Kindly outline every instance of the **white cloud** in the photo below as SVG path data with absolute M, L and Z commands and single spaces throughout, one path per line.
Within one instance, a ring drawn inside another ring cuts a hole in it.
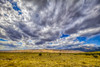
M 96 33 L 100 33 L 100 27 L 99 19 L 96 19 L 99 17 L 100 13 L 100 5 L 95 3 L 97 3 L 97 0 L 77 0 L 79 1 L 71 0 L 64 0 L 58 1 L 54 0 L 52 1 L 48 0 L 44 0 L 42 3 L 42 0 L 13 0 L 13 2 L 17 2 L 18 7 L 21 9 L 22 14 L 20 15 L 18 15 L 18 11 L 15 11 L 12 6 L 11 3 L 7 1 L 5 4 L 0 5 L 0 34 L 4 35 L 7 40 L 11 40 L 8 42 L 6 43 L 10 44 L 13 44 L 17 46 L 19 46 L 15 43 L 20 42 L 22 42 L 23 43 L 21 47 L 23 48 L 27 47 L 28 48 L 47 48 L 48 46 L 55 47 L 62 47 L 68 45 L 75 45 L 72 47 L 79 45 L 83 45 L 84 42 L 74 41 L 76 38 L 76 37 L 88 35 L 91 36 Z M 70 36 L 64 39 L 65 38 L 60 38 L 62 30 L 64 34 L 69 34 Z M 40 44 L 35 44 L 38 42 L 40 42 Z M 93 18 L 95 22 L 92 22 Z M 5 44 L 6 42 L 0 42 Z M 51 43 L 52 43 L 52 45 L 48 44 Z M 31 43 L 30 41 L 31 39 Z M 44 43 L 41 43 L 42 42 Z

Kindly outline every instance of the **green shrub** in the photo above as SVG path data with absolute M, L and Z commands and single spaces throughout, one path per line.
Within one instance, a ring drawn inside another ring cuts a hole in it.
M 61 53 L 58 54 L 61 55 Z
M 42 53 L 39 53 L 39 56 L 42 56 Z
M 95 58 L 98 58 L 98 56 L 96 55 L 91 55 Z
M 12 58 L 6 58 L 6 60 L 12 60 Z

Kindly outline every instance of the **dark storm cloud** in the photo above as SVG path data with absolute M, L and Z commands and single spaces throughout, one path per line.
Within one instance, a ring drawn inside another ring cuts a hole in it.
M 12 44 L 8 44 L 0 43 L 0 45 L 12 47 L 18 47 Z
M 6 38 L 6 36 L 5 36 L 0 33 L 0 38 Z
M 32 37 L 38 37 L 36 32 L 38 31 L 33 31 L 28 28 L 25 24 L 19 23 L 19 28 L 26 34 Z
M 85 20 L 80 26 L 81 26 L 80 29 L 83 30 L 81 29 L 91 28 L 100 27 L 100 18 L 99 20 L 100 16 L 100 15 L 98 16 L 97 17 Z
M 44 6 L 44 8 L 46 3 L 47 5 L 47 0 L 24 0 L 22 1 L 29 2 L 30 2 L 36 5 L 40 6 Z
M 6 3 L 7 0 L 0 0 L 1 5 L 2 4 Z
M 0 24 L 1 24 L 3 30 L 4 29 L 6 32 L 5 38 L 6 37 L 14 41 L 23 40 L 27 45 L 28 40 L 30 40 L 34 41 L 34 44 L 37 45 L 43 45 L 47 42 L 55 41 L 55 40 L 59 39 L 62 34 L 61 33 L 72 35 L 70 34 L 76 34 L 80 36 L 90 36 L 95 35 L 100 33 L 99 29 L 100 25 L 100 18 L 99 20 L 100 14 L 100 1 L 98 0 L 23 0 L 18 3 L 18 7 L 21 9 L 22 15 L 19 16 L 16 12 L 15 10 L 11 10 L 14 8 L 1 5 L 3 6 L 0 7 L 5 8 L 9 9 L 11 16 L 8 16 L 9 20 L 3 19 L 5 18 L 4 15 L 8 11 L 4 10 L 0 13 L 1 16 L 0 17 L 3 17 L 3 18 Z M 4 1 L 0 1 L 3 4 Z M 12 26 L 15 25 L 15 27 L 9 27 Z M 82 32 L 83 31 L 82 35 L 80 32 L 80 31 Z M 2 35 L 3 34 L 0 34 L 0 38 Z M 89 34 L 87 34 L 89 29 Z M 95 32 L 94 29 L 97 29 Z M 2 12 L 6 11 L 5 12 L 5 13 Z M 6 22 L 5 24 L 3 23 Z M 5 27 L 6 26 L 8 27 Z M 94 31 L 91 31 L 92 30 Z
M 41 41 L 34 43 L 37 45 L 41 45 L 45 43 L 45 41 Z
M 5 28 L 7 36 L 11 39 L 11 40 L 16 41 L 19 39 L 19 41 L 22 37 L 21 33 L 15 30 L 11 27 L 6 27 L 8 28 Z

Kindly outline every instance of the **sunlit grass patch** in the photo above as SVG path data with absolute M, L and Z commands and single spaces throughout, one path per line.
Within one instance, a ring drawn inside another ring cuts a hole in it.
M 78 54 L 74 53 L 0 53 L 0 67 L 92 67 L 90 66 L 94 67 L 98 66 L 99 67 L 100 65 L 100 52 L 95 52 L 93 53 L 89 52 L 87 53 L 76 53 Z

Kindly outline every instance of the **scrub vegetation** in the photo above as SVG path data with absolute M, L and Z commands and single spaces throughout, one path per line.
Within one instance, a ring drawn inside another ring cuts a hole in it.
M 10 53 L 6 52 L 0 52 L 0 67 L 100 67 L 100 52 L 95 52 L 79 53 L 45 53 L 41 52 L 39 53 L 37 52 L 38 53 L 26 52 L 19 52 L 21 53 L 14 52 L 16 53 L 12 52 L 11 53 L 9 52 Z

